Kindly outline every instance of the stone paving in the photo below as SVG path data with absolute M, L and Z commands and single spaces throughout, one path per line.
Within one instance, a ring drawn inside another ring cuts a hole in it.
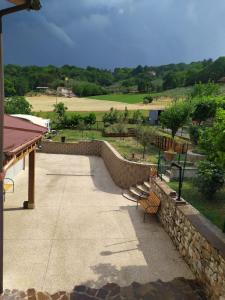
M 156 282 L 141 284 L 134 282 L 129 286 L 125 287 L 121 287 L 114 283 L 109 283 L 98 289 L 92 288 L 82 285 L 76 286 L 71 293 L 61 292 L 54 293 L 52 295 L 46 292 L 38 292 L 33 289 L 28 289 L 26 293 L 18 290 L 8 291 L 7 290 L 0 300 L 72 300 L 166 300 L 205 300 L 207 299 L 201 286 L 194 280 L 189 280 L 182 278 L 177 278 L 169 282 L 163 282 L 159 280 Z
M 121 196 L 121 191 L 112 181 L 101 158 L 95 157 L 57 155 L 43 154 L 39 153 L 37 157 L 36 172 L 36 210 L 22 210 L 22 202 L 27 199 L 27 172 L 22 172 L 16 179 L 15 194 L 7 194 L 5 205 L 4 276 L 4 288 L 26 290 L 33 287 L 38 291 L 46 291 L 52 294 L 60 290 L 70 292 L 75 285 L 84 285 L 93 288 L 99 288 L 112 281 L 122 286 L 128 286 L 133 282 L 139 282 L 143 284 L 160 280 L 169 282 L 178 276 L 193 280 L 193 275 L 176 250 L 169 237 L 158 222 L 155 217 L 148 217 L 146 223 L 143 223 L 143 213 L 141 209 L 136 210 L 134 203 L 127 200 Z

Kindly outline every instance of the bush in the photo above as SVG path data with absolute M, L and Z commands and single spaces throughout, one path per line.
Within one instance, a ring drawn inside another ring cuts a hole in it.
M 179 128 L 183 126 L 188 122 L 190 113 L 190 104 L 187 102 L 183 101 L 179 101 L 174 104 L 161 113 L 160 118 L 160 123 L 162 126 L 171 130 L 173 140 Z
M 217 104 L 215 99 L 213 98 L 195 98 L 193 102 L 192 101 L 193 105 L 194 108 L 191 114 L 192 120 L 196 122 L 200 125 L 200 124 L 208 119 L 212 118 L 215 116 L 217 108 Z
M 152 143 L 155 137 L 156 133 L 155 128 L 150 126 L 148 127 L 144 127 L 140 125 L 139 125 L 136 130 L 136 136 L 137 140 L 143 147 L 143 159 L 145 156 L 146 150 L 148 146 Z
M 197 145 L 200 137 L 200 130 L 199 126 L 194 125 L 190 125 L 189 129 L 189 133 L 191 141 L 194 145 Z
M 136 110 L 137 111 L 134 111 L 132 116 L 129 120 L 129 123 L 132 124 L 142 124 L 144 122 L 145 118 L 143 115 L 140 110 Z
M 143 98 L 143 104 L 148 104 L 153 102 L 154 98 L 150 95 L 146 96 Z
M 83 123 L 84 121 L 85 126 L 88 127 L 95 124 L 96 122 L 96 116 L 94 113 L 90 113 L 89 115 L 83 117 L 79 114 L 75 113 L 70 115 L 65 115 L 63 120 L 62 125 L 61 127 L 64 128 L 70 129 L 77 128 L 82 120 Z
M 120 118 L 120 113 L 116 110 L 113 108 L 111 108 L 109 112 L 104 114 L 103 119 L 102 119 L 104 123 L 104 124 L 109 123 L 109 124 L 113 124 L 118 122 Z
M 209 199 L 213 198 L 217 190 L 221 189 L 223 187 L 224 183 L 224 173 L 222 168 L 214 163 L 207 160 L 205 160 L 198 163 L 198 174 L 196 179 L 196 183 L 198 187 L 198 190 L 208 199 Z
M 5 113 L 8 114 L 31 114 L 32 105 L 23 97 L 21 96 L 14 96 L 5 100 L 4 105 Z
M 85 82 L 79 82 L 74 85 L 72 89 L 74 94 L 80 97 L 83 97 L 92 96 L 105 94 L 107 93 L 105 89 L 100 86 L 93 83 Z

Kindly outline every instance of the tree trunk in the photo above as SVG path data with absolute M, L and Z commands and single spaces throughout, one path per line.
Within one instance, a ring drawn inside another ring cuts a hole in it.
M 144 145 L 143 150 L 143 160 L 145 158 L 145 154 L 146 148 Z

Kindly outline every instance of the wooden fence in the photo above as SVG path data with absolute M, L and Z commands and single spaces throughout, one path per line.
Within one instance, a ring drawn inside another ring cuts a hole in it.
M 172 138 L 163 136 L 156 136 L 154 139 L 153 144 L 158 148 L 164 151 L 168 151 L 168 150 L 172 149 L 176 152 L 182 154 L 186 153 L 188 149 L 188 145 L 189 144 L 185 143 L 175 141 L 174 142 Z

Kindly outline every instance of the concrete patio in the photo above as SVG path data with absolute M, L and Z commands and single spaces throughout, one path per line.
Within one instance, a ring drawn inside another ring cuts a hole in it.
M 4 275 L 4 287 L 9 289 L 16 288 L 25 290 L 30 287 L 51 292 L 62 290 L 71 291 L 74 286 L 80 283 L 98 288 L 108 282 L 115 282 L 123 286 L 128 285 L 134 281 L 144 283 L 160 279 L 168 282 L 177 277 L 193 278 L 193 275 L 176 250 L 169 237 L 154 217 L 148 217 L 146 223 L 143 223 L 143 211 L 135 208 L 135 203 L 130 202 L 121 196 L 121 190 L 116 187 L 107 171 L 101 158 L 95 157 L 42 154 L 38 154 L 36 166 L 36 210 L 22 210 L 23 201 L 27 200 L 27 171 L 23 172 L 16 178 L 15 193 L 6 195 L 5 210 Z

